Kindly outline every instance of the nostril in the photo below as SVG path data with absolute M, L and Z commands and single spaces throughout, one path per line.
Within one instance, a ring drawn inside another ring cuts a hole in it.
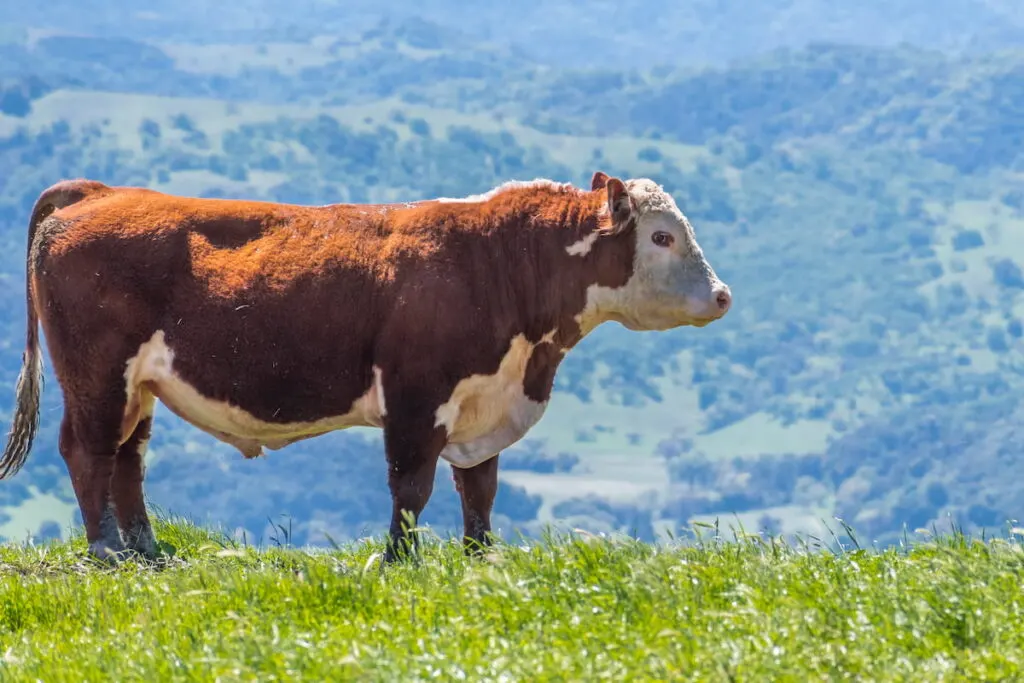
M 716 301 L 720 309 L 725 310 L 730 306 L 731 302 L 731 296 L 728 290 L 722 290 L 717 294 Z

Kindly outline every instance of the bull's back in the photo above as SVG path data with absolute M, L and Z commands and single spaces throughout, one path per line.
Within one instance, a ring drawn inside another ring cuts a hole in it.
M 186 271 L 215 295 L 225 297 L 238 296 L 260 285 L 279 290 L 307 276 L 322 275 L 327 269 L 348 270 L 352 275 L 371 274 L 374 231 L 356 219 L 352 211 L 266 202 L 174 196 L 142 188 L 106 188 L 53 214 L 58 223 L 46 252 L 55 259 L 73 251 L 90 252 L 96 258 L 128 256 L 139 267 L 164 269 L 179 275 Z

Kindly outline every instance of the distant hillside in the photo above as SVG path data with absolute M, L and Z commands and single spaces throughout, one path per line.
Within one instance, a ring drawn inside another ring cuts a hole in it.
M 983 52 L 1021 45 L 1024 40 L 1024 11 L 1015 0 L 866 0 L 856 3 L 837 3 L 826 0 L 720 0 L 629 2 L 562 0 L 515 5 L 475 4 L 470 11 L 452 0 L 399 0 L 389 3 L 384 20 L 379 2 L 351 0 L 342 4 L 308 0 L 250 0 L 218 5 L 195 0 L 155 0 L 138 9 L 129 3 L 100 0 L 54 0 L 46 5 L 12 4 L 1 10 L 7 31 L 53 29 L 77 34 L 203 44 L 213 42 L 239 44 L 304 42 L 321 35 L 346 42 L 373 26 L 403 27 L 400 35 L 415 46 L 453 48 L 460 36 L 512 48 L 550 66 L 618 69 L 661 65 L 720 64 L 784 47 L 802 48 L 819 41 L 876 46 L 914 45 L 951 51 Z M 446 28 L 424 28 L 423 21 Z
M 896 543 L 905 530 L 954 520 L 970 529 L 997 527 L 1020 517 L 1024 499 L 1015 486 L 1024 463 L 1015 437 L 1023 385 L 1019 350 L 1024 322 L 1024 196 L 1020 188 L 1020 55 L 945 56 L 918 49 L 826 46 L 766 54 L 734 66 L 639 73 L 603 60 L 587 71 L 539 67 L 512 48 L 468 42 L 456 51 L 430 44 L 399 21 L 338 41 L 274 45 L 101 42 L 59 36 L 31 44 L 11 40 L 6 49 L 18 65 L 0 73 L 0 245 L 0 383 L 12 398 L 24 331 L 23 261 L 26 217 L 39 191 L 61 177 L 78 175 L 202 196 L 240 196 L 306 203 L 393 200 L 481 192 L 507 179 L 545 176 L 585 184 L 594 170 L 654 177 L 678 198 L 716 269 L 733 287 L 737 304 L 726 320 L 708 328 L 639 335 L 612 324 L 599 330 L 565 359 L 549 414 L 524 442 L 503 455 L 498 508 L 503 533 L 536 533 L 549 521 L 600 531 L 632 531 L 646 539 L 694 521 L 737 515 L 747 528 L 824 533 L 821 521 L 838 514 L 869 542 Z M 162 411 L 151 447 L 150 496 L 161 507 L 257 536 L 290 514 L 298 541 L 323 542 L 382 531 L 388 506 L 383 455 L 376 432 L 330 435 L 250 463 Z M 53 381 L 46 390 L 43 432 L 30 466 L 0 489 L 0 535 L 51 534 L 77 514 L 56 445 L 60 396 Z M 459 523 L 458 503 L 444 467 L 425 520 L 446 529 Z

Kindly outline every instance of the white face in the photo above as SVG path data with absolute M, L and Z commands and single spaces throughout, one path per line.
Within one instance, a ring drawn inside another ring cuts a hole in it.
M 610 178 L 607 182 L 610 209 L 614 222 L 633 221 L 636 246 L 633 277 L 619 292 L 615 318 L 628 328 L 640 330 L 663 330 L 686 325 L 702 327 L 724 316 L 731 306 L 731 293 L 729 287 L 719 279 L 700 248 L 691 225 L 669 194 L 650 179 L 629 180 L 625 183 Z

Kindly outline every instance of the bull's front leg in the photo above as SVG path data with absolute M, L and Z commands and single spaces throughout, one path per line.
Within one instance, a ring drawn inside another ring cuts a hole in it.
M 491 514 L 498 487 L 498 454 L 486 461 L 470 468 L 452 467 L 454 481 L 461 498 L 464 529 L 464 547 L 467 554 L 478 554 L 491 544 Z
M 431 496 L 438 458 L 446 440 L 444 426 L 435 426 L 433 414 L 422 414 L 423 401 L 408 400 L 392 403 L 389 397 L 388 413 L 384 427 L 384 436 L 388 467 L 388 480 L 393 507 L 384 561 L 386 565 L 406 556 L 418 547 L 418 537 L 410 533 Z

